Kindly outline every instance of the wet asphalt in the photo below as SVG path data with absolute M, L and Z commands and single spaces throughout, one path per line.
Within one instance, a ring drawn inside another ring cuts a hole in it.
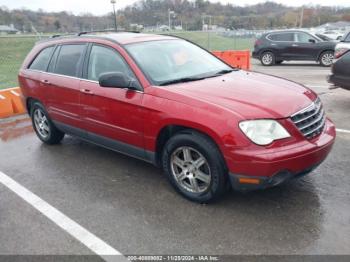
M 325 162 L 311 174 L 282 186 L 246 194 L 230 192 L 217 202 L 209 205 L 200 205 L 187 201 L 173 191 L 161 171 L 149 164 L 67 136 L 60 145 L 48 146 L 41 143 L 32 131 L 31 124 L 26 115 L 0 121 L 0 170 L 116 249 L 124 254 L 207 254 L 220 255 L 265 254 L 269 255 L 312 254 L 350 254 L 350 165 L 349 160 L 350 134 L 338 133 L 333 150 Z M 0 183 L 0 254 L 93 254 L 90 250 L 45 217 Z M 335 123 L 338 128 L 350 130 L 350 91 L 331 89 L 325 79 L 330 70 L 311 63 L 306 64 L 290 63 L 272 67 L 263 67 L 254 61 L 253 70 L 284 77 L 307 85 L 320 95 L 328 115 Z

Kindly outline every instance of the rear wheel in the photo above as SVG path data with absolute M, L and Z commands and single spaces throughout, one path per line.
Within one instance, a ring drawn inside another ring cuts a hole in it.
M 35 131 L 40 140 L 47 144 L 56 144 L 60 142 L 63 138 L 65 134 L 56 128 L 51 120 L 48 115 L 44 107 L 41 103 L 35 101 L 31 108 L 31 112 L 32 124 Z
M 207 137 L 194 131 L 188 131 L 188 133 L 180 133 L 169 139 L 164 148 L 162 158 L 162 163 L 163 169 L 173 187 L 181 194 L 189 200 L 201 203 L 209 202 L 218 198 L 227 190 L 227 172 L 220 152 L 216 145 Z
M 323 52 L 320 56 L 320 64 L 323 66 L 328 67 L 332 65 L 334 57 L 334 52 L 332 51 L 327 51 Z
M 260 60 L 262 64 L 262 65 L 267 66 L 272 66 L 275 62 L 275 55 L 271 52 L 264 52 L 261 56 Z

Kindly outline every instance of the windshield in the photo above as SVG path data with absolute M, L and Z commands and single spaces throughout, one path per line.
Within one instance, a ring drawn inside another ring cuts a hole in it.
M 161 40 L 159 41 L 145 42 L 127 45 L 126 48 L 148 78 L 156 85 L 165 85 L 180 82 L 194 81 L 209 77 L 213 77 L 222 74 L 231 72 L 233 69 L 206 51 L 195 45 L 183 40 Z

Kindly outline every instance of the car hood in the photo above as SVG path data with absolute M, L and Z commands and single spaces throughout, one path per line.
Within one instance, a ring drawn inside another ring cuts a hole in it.
M 209 78 L 203 80 L 184 83 L 168 86 L 169 90 L 190 98 L 199 100 L 225 108 L 237 114 L 246 119 L 263 118 L 284 118 L 288 117 L 311 104 L 317 95 L 309 89 L 297 83 L 280 78 L 259 73 L 242 71 L 240 70 L 219 77 Z M 186 103 L 185 100 L 181 101 Z

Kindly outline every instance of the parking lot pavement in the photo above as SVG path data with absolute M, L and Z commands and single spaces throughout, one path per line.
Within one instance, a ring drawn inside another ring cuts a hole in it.
M 230 192 L 215 204 L 200 205 L 187 201 L 173 191 L 160 170 L 146 163 L 90 144 L 69 136 L 64 139 L 61 145 L 49 146 L 42 144 L 36 137 L 31 129 L 29 120 L 23 116 L 14 121 L 0 121 L 0 171 L 5 174 L 112 247 L 124 254 L 329 254 L 350 254 L 350 169 L 348 153 L 350 144 L 350 134 L 339 132 L 331 155 L 320 167 L 307 176 L 283 186 L 247 194 Z M 91 250 L 47 218 L 0 182 L 0 254 L 92 254 Z M 329 90 L 325 78 L 330 69 L 309 65 L 284 65 L 268 68 L 263 67 L 254 62 L 254 70 L 289 78 L 309 86 L 320 94 L 327 112 L 335 122 L 337 127 L 350 130 L 350 93 L 339 89 Z

